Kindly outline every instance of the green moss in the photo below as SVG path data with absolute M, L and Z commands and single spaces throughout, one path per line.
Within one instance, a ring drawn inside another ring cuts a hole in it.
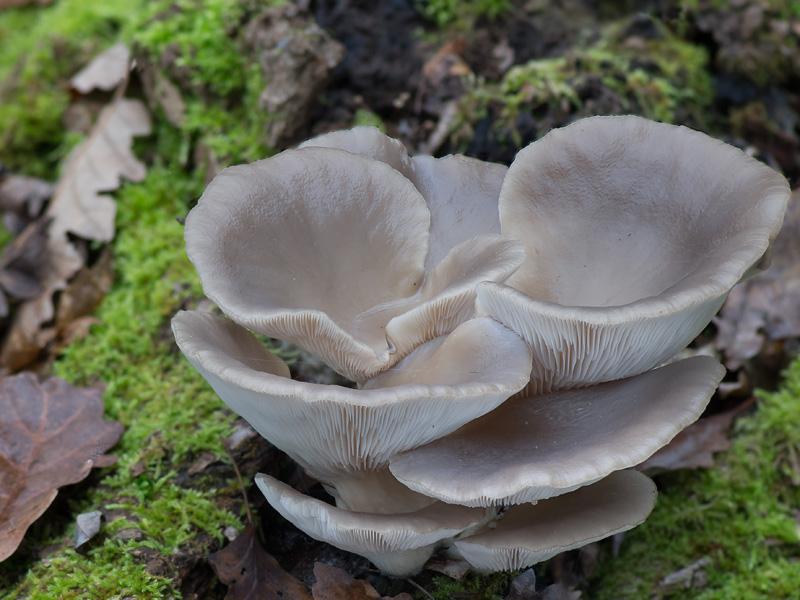
M 272 152 L 261 141 L 265 120 L 271 117 L 258 107 L 258 98 L 265 85 L 258 64 L 246 64 L 237 38 L 247 3 L 216 0 L 164 0 L 157 2 L 108 3 L 101 0 L 67 0 L 42 8 L 8 9 L 0 12 L 0 37 L 5 40 L 0 54 L 0 158 L 10 171 L 56 179 L 59 162 L 77 142 L 65 129 L 61 119 L 70 102 L 69 78 L 101 51 L 118 40 L 126 41 L 157 63 L 168 46 L 178 47 L 175 69 L 188 71 L 191 87 L 181 90 L 187 105 L 187 117 L 181 127 L 187 152 L 191 142 L 200 138 L 214 151 L 222 163 L 251 161 L 267 156 Z
M 118 552 L 110 551 L 103 552 L 91 551 L 84 557 L 72 550 L 67 550 L 61 555 L 49 560 L 50 570 L 32 575 L 27 583 L 25 593 L 30 597 L 39 600 L 49 600 L 122 598 L 128 596 L 152 598 L 158 600 L 172 596 L 175 591 L 167 582 L 149 576 L 127 551 L 128 544 L 118 546 Z M 65 577 L 50 577 L 51 573 L 65 573 Z
M 224 0 L 161 0 L 150 4 L 141 17 L 141 26 L 132 34 L 134 46 L 156 64 L 164 63 L 161 58 L 167 51 L 177 56 L 170 64 L 169 76 L 181 75 L 182 93 L 186 102 L 186 117 L 180 128 L 187 139 L 202 139 L 204 144 L 213 151 L 223 164 L 253 161 L 270 155 L 274 151 L 265 146 L 262 140 L 265 123 L 271 117 L 259 105 L 259 97 L 265 86 L 261 70 L 257 62 L 248 63 L 241 48 L 240 31 L 248 7 L 245 1 L 231 2 Z
M 353 126 L 372 126 L 376 127 L 385 133 L 385 126 L 380 116 L 367 109 L 360 108 L 356 110 L 353 121 Z
M 476 573 L 469 573 L 462 581 L 456 581 L 448 577 L 437 576 L 433 578 L 432 582 L 425 586 L 427 592 L 437 600 L 450 600 L 458 598 L 468 598 L 472 600 L 502 600 L 507 592 L 511 581 L 518 572 L 499 572 L 494 574 L 483 575 Z M 418 598 L 428 597 L 417 595 Z
M 189 71 L 194 84 L 198 87 L 206 87 L 220 96 L 226 96 L 243 88 L 245 84 L 244 69 L 245 59 L 228 33 L 237 30 L 245 6 L 239 2 L 230 2 L 226 0 L 163 0 L 149 3 L 143 18 L 144 27 L 132 35 L 134 42 L 149 53 L 151 59 L 156 63 L 169 46 L 177 46 L 179 50 L 175 66 Z
M 168 327 L 168 320 L 188 299 L 202 297 L 198 279 L 184 252 L 183 227 L 175 218 L 185 216 L 187 205 L 199 194 L 201 183 L 181 171 L 163 166 L 154 166 L 143 183 L 124 186 L 118 195 L 118 234 L 114 244 L 117 274 L 115 285 L 96 314 L 101 323 L 92 328 L 91 335 L 68 346 L 53 366 L 54 373 L 79 385 L 106 384 L 105 398 L 108 416 L 125 424 L 126 430 L 114 451 L 118 456 L 117 465 L 73 507 L 75 513 L 102 508 L 126 510 L 127 518 L 108 525 L 85 557 L 63 547 L 45 562 L 34 563 L 24 580 L 2 597 L 12 599 L 24 593 L 37 598 L 120 597 L 129 595 L 159 598 L 177 594 L 168 581 L 145 574 L 130 554 L 133 545 L 116 541 L 112 535 L 121 528 L 134 526 L 143 532 L 144 540 L 134 545 L 150 547 L 168 557 L 202 531 L 219 540 L 226 525 L 240 526 L 239 519 L 216 505 L 217 490 L 203 491 L 178 487 L 174 482 L 176 469 L 192 454 L 206 449 L 224 457 L 219 437 L 228 434 L 234 417 L 174 347 Z M 43 532 L 42 543 L 57 543 L 72 531 Z M 129 468 L 139 462 L 143 472 Z
M 631 22 L 627 20 L 606 26 L 598 41 L 586 46 L 576 46 L 568 55 L 534 60 L 511 68 L 498 84 L 479 83 L 461 102 L 460 118 L 455 127 L 457 145 L 473 137 L 472 124 L 491 112 L 497 116 L 496 127 L 501 131 L 509 132 L 517 145 L 522 143 L 515 130 L 515 121 L 522 112 L 536 115 L 555 114 L 581 114 L 585 106 L 584 97 L 596 95 L 599 88 L 616 104 L 616 112 L 640 114 L 654 120 L 672 123 L 692 122 L 703 123 L 705 111 L 712 101 L 713 90 L 707 68 L 708 58 L 706 50 L 679 39 L 657 20 L 652 21 L 657 34 L 647 39 L 640 37 L 634 45 L 629 44 L 625 29 Z M 595 93 L 582 91 L 595 89 Z M 604 112 L 611 109 L 603 105 Z
M 489 19 L 495 19 L 508 12 L 512 6 L 510 0 L 418 0 L 414 3 L 420 13 L 437 24 L 441 28 L 466 29 L 479 17 L 485 17 Z
M 75 142 L 67 137 L 61 118 L 70 101 L 68 79 L 95 55 L 118 39 L 136 19 L 141 0 L 108 3 L 101 0 L 66 0 L 47 7 L 8 9 L 0 11 L 0 37 L 3 41 L 3 50 L 0 54 L 0 133 L 0 157 L 11 171 L 55 179 L 58 162 Z
M 674 590 L 669 595 L 670 599 L 709 600 L 775 598 L 797 598 L 800 587 L 800 536 L 796 512 L 800 501 L 800 361 L 799 357 L 787 371 L 782 388 L 777 393 L 762 393 L 756 414 L 738 421 L 730 451 L 717 456 L 715 468 L 706 470 L 674 473 L 662 478 L 663 487 L 654 512 L 643 525 L 627 534 L 619 557 L 601 562 L 601 570 L 593 585 L 592 597 L 600 599 L 649 598 L 658 590 L 658 583 L 669 574 L 688 566 L 703 557 L 709 557 L 712 563 L 705 568 L 708 583 L 700 588 Z

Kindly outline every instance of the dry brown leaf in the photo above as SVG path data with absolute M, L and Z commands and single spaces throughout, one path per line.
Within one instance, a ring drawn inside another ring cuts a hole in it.
M 692 469 L 702 467 L 709 468 L 714 466 L 713 453 L 729 449 L 730 445 L 728 437 L 728 431 L 733 420 L 739 413 L 753 403 L 752 398 L 731 410 L 704 418 L 694 423 L 682 431 L 666 446 L 662 448 L 648 459 L 636 468 L 648 475 L 653 475 L 664 472 L 682 469 Z
M 150 134 L 150 120 L 146 109 L 140 101 L 121 98 L 104 107 L 89 137 L 74 149 L 67 159 L 64 174 L 59 181 L 46 214 L 52 219 L 50 231 L 52 237 L 69 232 L 85 239 L 110 242 L 114 234 L 115 204 L 109 196 L 99 193 L 118 189 L 122 177 L 131 181 L 141 181 L 146 175 L 145 167 L 131 152 L 133 137 Z
M 38 297 L 22 303 L 17 309 L 0 353 L 0 362 L 9 370 L 17 370 L 32 362 L 57 335 L 57 327 L 43 327 L 55 318 L 53 294 L 66 288 L 69 280 L 84 266 L 85 258 L 79 247 L 67 238 L 70 233 L 87 240 L 108 242 L 113 238 L 116 207 L 112 199 L 100 192 L 115 190 L 120 185 L 121 177 L 138 182 L 145 177 L 145 168 L 131 152 L 133 136 L 148 134 L 150 130 L 150 120 L 144 105 L 137 100 L 119 98 L 104 108 L 89 137 L 72 151 L 67 160 L 65 171 L 58 184 L 44 218 L 49 220 L 46 245 L 39 269 L 39 282 L 43 290 Z
M 574 589 L 574 586 L 558 583 L 552 584 L 548 586 L 543 590 L 537 592 L 536 585 L 536 577 L 533 569 L 528 569 L 519 575 L 512 581 L 509 592 L 506 596 L 504 600 L 578 600 L 581 596 L 581 592 Z
M 78 388 L 59 378 L 51 378 L 40 384 L 32 373 L 24 373 L 0 380 L 0 561 L 4 560 L 15 551 L 28 527 L 46 510 L 57 494 L 57 488 L 82 480 L 105 451 L 116 443 L 123 431 L 122 424 L 102 419 L 103 409 L 102 393 L 94 388 Z
M 86 94 L 95 89 L 109 91 L 117 87 L 119 83 L 125 79 L 130 65 L 130 50 L 124 43 L 120 42 L 107 49 L 96 57 L 85 67 L 78 72 L 70 81 L 71 86 L 82 94 Z
M 772 263 L 767 271 L 733 288 L 715 323 L 718 327 L 717 348 L 724 351 L 726 366 L 731 369 L 739 368 L 743 362 L 759 354 L 766 341 L 800 338 L 800 190 L 795 190 L 790 200 L 783 225 L 774 245 Z
M 159 106 L 162 110 L 169 123 L 176 127 L 180 127 L 185 120 L 186 105 L 179 89 L 164 73 L 157 65 L 144 60 L 140 71 L 144 92 L 151 110 L 155 110 Z
M 363 580 L 356 580 L 343 570 L 317 561 L 314 566 L 314 573 L 316 580 L 312 587 L 313 600 L 337 600 L 345 598 L 349 600 L 380 600 L 381 596 L 372 585 Z
M 707 580 L 705 568 L 713 564 L 713 560 L 709 556 L 704 556 L 686 567 L 668 575 L 658 583 L 658 587 L 661 594 L 669 594 L 679 590 L 698 589 L 705 587 Z
M 46 201 L 50 199 L 54 190 L 54 184 L 37 178 L 14 175 L 0 176 L 0 209 L 3 213 L 3 224 L 9 232 L 16 234 L 22 231 L 24 227 L 39 215 Z
M 316 581 L 312 587 L 313 600 L 413 600 L 409 594 L 403 593 L 391 598 L 381 596 L 370 583 L 364 580 L 355 579 L 342 569 L 317 561 L 314 566 L 314 573 Z
M 462 580 L 471 569 L 470 565 L 466 561 L 460 560 L 445 560 L 431 559 L 424 565 L 424 569 L 439 572 L 457 581 Z
M 209 555 L 208 560 L 222 583 L 229 587 L 225 600 L 312 600 L 305 586 L 297 579 L 282 569 L 275 559 L 263 549 L 257 537 L 253 524 L 246 527 L 233 542 L 220 551 Z
M 47 239 L 40 266 L 39 280 L 43 290 L 38 297 L 21 303 L 17 308 L 0 352 L 0 363 L 11 371 L 21 369 L 35 360 L 46 346 L 56 338 L 57 330 L 53 327 L 42 327 L 54 318 L 54 307 L 52 299 L 54 291 L 65 288 L 70 277 L 80 269 L 84 262 L 83 256 L 65 235 Z
M 45 232 L 45 222 L 41 221 L 36 226 L 28 228 L 10 242 L 4 246 L 0 258 L 0 286 L 5 294 L 17 300 L 32 299 L 39 295 L 42 289 L 39 280 L 39 272 L 42 256 L 47 244 L 47 238 Z M 0 311 L 0 316 L 7 316 L 7 304 L 4 310 Z M 4 301 L 5 296 L 0 294 Z
M 97 262 L 91 267 L 83 266 L 72 279 L 61 295 L 55 317 L 55 326 L 61 335 L 70 325 L 74 321 L 92 313 L 110 290 L 113 282 L 113 256 L 109 245 L 102 252 Z
M 466 41 L 462 38 L 458 38 L 447 42 L 430 58 L 423 64 L 423 76 L 426 82 L 429 86 L 434 87 L 441 85 L 445 78 L 452 76 L 463 76 L 471 73 L 471 69 L 461 57 L 466 49 Z

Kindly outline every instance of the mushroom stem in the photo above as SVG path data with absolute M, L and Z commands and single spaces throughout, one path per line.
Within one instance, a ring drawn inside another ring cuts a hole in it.
M 352 476 L 343 476 L 331 482 L 326 488 L 336 500 L 337 507 L 349 511 L 382 514 L 398 514 L 412 512 L 433 504 L 437 500 L 411 490 L 402 484 L 386 469 L 375 471 L 362 471 Z

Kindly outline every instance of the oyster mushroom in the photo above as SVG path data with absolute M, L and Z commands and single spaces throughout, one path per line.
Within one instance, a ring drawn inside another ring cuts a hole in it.
M 383 162 L 395 169 L 411 182 L 424 198 L 431 215 L 430 244 L 426 261 L 426 271 L 434 268 L 445 256 L 449 249 L 475 236 L 500 233 L 497 199 L 508 167 L 460 155 L 450 155 L 440 158 L 423 155 L 409 157 L 406 147 L 398 140 L 388 137 L 375 127 L 362 126 L 326 134 L 307 140 L 299 148 L 316 147 L 336 148 Z
M 313 538 L 327 542 L 337 547 L 366 557 L 385 573 L 396 575 L 405 575 L 419 570 L 437 546 L 468 529 L 477 527 L 487 520 L 487 510 L 435 502 L 418 509 L 390 514 L 378 514 L 343 510 L 304 495 L 273 478 L 259 473 L 256 477 L 256 483 L 271 505 L 284 517 Z
M 652 508 L 656 489 L 647 477 L 626 469 L 643 461 L 699 416 L 725 371 L 716 361 L 702 356 L 659 367 L 704 328 L 734 284 L 765 267 L 790 193 L 783 177 L 732 148 L 694 131 L 630 117 L 595 117 L 554 132 L 520 152 L 510 169 L 460 157 L 409 157 L 405 147 L 371 127 L 324 135 L 268 160 L 226 170 L 215 179 L 187 220 L 187 248 L 207 293 L 232 320 L 201 313 L 179 313 L 172 322 L 178 346 L 229 406 L 326 486 L 337 506 L 309 498 L 266 475 L 256 476 L 260 489 L 280 513 L 312 536 L 366 556 L 390 574 L 416 571 L 437 546 L 447 545 L 481 570 L 518 568 L 639 524 Z M 291 381 L 287 367 L 244 328 L 298 343 L 359 384 L 356 389 Z
M 354 510 L 385 513 L 419 508 L 435 500 L 411 491 L 396 482 L 386 469 L 393 456 L 451 433 L 463 425 L 493 410 L 526 384 L 530 368 L 530 351 L 520 337 L 488 317 L 469 320 L 449 334 L 422 345 L 399 363 L 361 389 L 292 381 L 284 363 L 265 349 L 251 333 L 227 319 L 202 312 L 179 312 L 171 322 L 178 346 L 229 407 L 247 420 L 261 435 L 288 454 L 316 478 L 328 485 L 340 506 Z
M 710 321 L 736 283 L 767 267 L 770 247 L 779 230 L 790 192 L 784 177 L 731 146 L 691 129 L 658 123 L 634 116 L 586 118 L 552 132 L 520 151 L 508 171 L 498 200 L 502 235 L 524 242 L 528 258 L 505 284 L 488 282 L 477 286 L 480 309 L 515 330 L 530 344 L 534 353 L 534 367 L 528 392 L 534 393 L 580 386 L 639 374 L 661 364 L 687 345 Z
M 205 292 L 232 320 L 249 329 L 294 343 L 314 353 L 340 373 L 360 383 L 390 367 L 420 344 L 448 332 L 474 314 L 475 287 L 479 281 L 503 281 L 523 262 L 522 245 L 489 232 L 476 236 L 469 233 L 441 240 L 435 227 L 430 233 L 431 213 L 426 201 L 411 181 L 383 162 L 334 148 L 309 147 L 287 151 L 264 161 L 225 169 L 212 181 L 186 220 L 186 250 L 198 271 Z M 493 183 L 476 186 L 493 194 L 498 190 L 503 168 L 491 169 Z M 483 200 L 496 210 L 496 195 Z M 470 174 L 475 182 L 488 170 Z
M 496 521 L 477 530 L 474 534 L 454 541 L 455 550 L 474 567 L 482 571 L 494 571 L 524 568 L 547 559 L 563 551 L 581 547 L 587 544 L 630 529 L 642 523 L 653 509 L 657 494 L 655 485 L 649 478 L 635 471 L 619 471 L 594 484 L 561 496 L 534 504 L 525 504 L 511 507 Z
M 701 356 L 683 360 L 630 378 L 603 383 L 589 387 L 527 397 L 521 395 L 508 401 L 486 416 L 476 419 L 450 435 L 393 457 L 389 469 L 402 484 L 424 495 L 448 502 L 472 506 L 506 505 L 533 502 L 566 493 L 597 481 L 617 471 L 640 464 L 700 416 L 725 372 L 724 366 L 712 358 Z

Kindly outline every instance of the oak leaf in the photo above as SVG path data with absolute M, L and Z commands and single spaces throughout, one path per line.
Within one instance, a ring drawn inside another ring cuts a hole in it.
M 83 94 L 87 94 L 95 89 L 110 91 L 125 79 L 130 65 L 130 50 L 124 43 L 120 42 L 107 49 L 97 56 L 86 66 L 77 73 L 70 81 L 71 86 Z
M 89 240 L 110 241 L 114 234 L 115 204 L 110 197 L 100 193 L 118 189 L 122 177 L 131 181 L 141 181 L 146 175 L 145 167 L 133 154 L 131 149 L 133 137 L 150 134 L 150 120 L 146 108 L 139 100 L 118 98 L 103 109 L 88 138 L 74 149 L 67 159 L 64 174 L 59 180 L 52 200 L 46 213 L 51 219 L 50 231 L 52 236 L 69 232 Z
M 49 506 L 57 494 L 57 488 L 83 480 L 95 464 L 109 465 L 109 459 L 102 454 L 117 442 L 124 428 L 117 422 L 103 420 L 103 394 L 96 388 L 80 388 L 58 378 L 50 378 L 40 384 L 31 372 L 0 379 L 0 561 L 4 560 L 16 550 L 27 529 Z
M 20 369 L 37 358 L 43 348 L 57 337 L 58 330 L 43 326 L 55 318 L 54 294 L 67 288 L 69 280 L 85 265 L 85 257 L 78 244 L 69 238 L 68 233 L 87 240 L 106 242 L 113 238 L 116 207 L 112 199 L 102 193 L 118 188 L 122 177 L 132 181 L 139 181 L 145 177 L 145 166 L 136 159 L 131 150 L 133 137 L 150 133 L 150 120 L 144 105 L 137 100 L 118 98 L 103 109 L 89 137 L 72 151 L 67 160 L 64 172 L 58 183 L 44 218 L 48 221 L 47 240 L 39 267 L 39 280 L 42 290 L 38 296 L 19 305 L 0 352 L 0 362 L 11 370 Z M 34 222 L 29 227 L 39 226 Z

